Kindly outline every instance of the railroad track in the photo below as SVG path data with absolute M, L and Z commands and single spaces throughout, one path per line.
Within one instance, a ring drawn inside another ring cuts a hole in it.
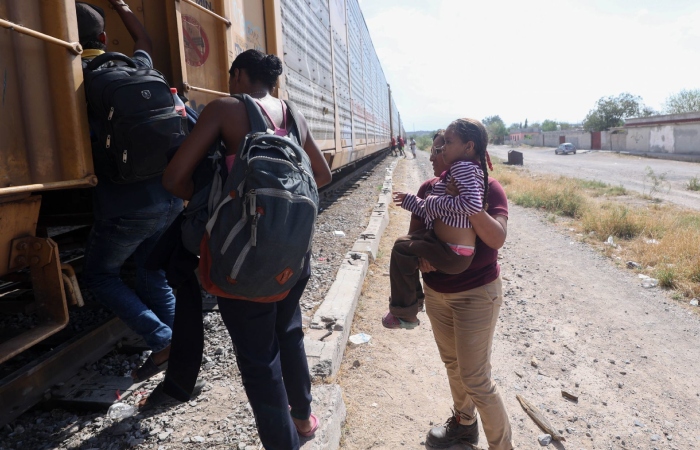
M 48 341 L 28 350 L 32 352 L 31 356 L 19 355 L 29 362 L 21 363 L 14 359 L 0 364 L 0 427 L 12 421 L 38 403 L 46 401 L 56 401 L 52 393 L 57 385 L 61 385 L 77 375 L 83 367 L 94 363 L 114 349 L 120 341 L 133 334 L 118 318 L 102 314 L 99 323 L 79 331 L 67 330 Z M 363 159 L 352 166 L 335 173 L 333 181 L 319 192 L 323 209 L 340 197 L 354 190 L 360 180 L 381 162 L 388 152 L 381 152 Z M 0 291 L 15 288 L 17 283 L 8 283 L 0 287 Z M 81 256 L 66 256 L 65 259 L 79 264 Z
M 388 148 L 387 150 L 380 152 L 374 154 L 358 161 L 352 165 L 338 171 L 333 174 L 333 179 L 330 184 L 318 190 L 322 200 L 330 201 L 342 195 L 347 191 L 352 189 L 356 182 L 383 160 L 389 152 Z

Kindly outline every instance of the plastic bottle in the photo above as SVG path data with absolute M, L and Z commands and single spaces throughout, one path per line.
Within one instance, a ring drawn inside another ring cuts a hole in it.
M 120 403 L 115 403 L 110 406 L 107 413 L 108 417 L 114 420 L 122 420 L 122 419 L 134 416 L 137 412 L 137 410 L 134 406 L 119 402 Z
M 170 88 L 170 90 L 174 100 L 175 108 L 176 112 L 182 116 L 182 117 L 186 117 L 186 110 L 185 105 L 178 95 L 177 92 L 177 88 Z

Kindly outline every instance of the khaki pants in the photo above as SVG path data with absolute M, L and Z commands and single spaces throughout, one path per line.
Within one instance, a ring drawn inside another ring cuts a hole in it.
M 509 418 L 503 401 L 491 377 L 491 366 L 492 342 L 502 300 L 502 289 L 500 278 L 484 286 L 463 292 L 451 294 L 444 294 L 436 292 L 425 285 L 425 297 L 426 311 L 431 322 L 435 339 L 443 362 L 446 368 L 456 414 L 460 416 L 461 424 L 472 424 L 476 419 L 476 412 L 479 412 L 490 450 L 509 450 L 513 448 Z

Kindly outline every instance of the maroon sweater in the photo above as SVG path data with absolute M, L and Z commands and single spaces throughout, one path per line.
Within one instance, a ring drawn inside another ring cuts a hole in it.
M 500 273 L 500 267 L 497 261 L 498 251 L 487 246 L 477 236 L 475 248 L 475 256 L 469 268 L 460 274 L 451 275 L 436 271 L 423 274 L 423 280 L 433 290 L 440 293 L 458 293 L 483 286 L 497 279 Z M 498 181 L 493 178 L 489 178 L 488 205 L 487 214 L 492 215 L 500 215 L 508 217 L 508 206 L 506 194 Z M 423 183 L 416 194 L 420 198 L 424 199 L 428 195 L 439 178 L 436 177 Z M 413 215 L 412 219 L 424 220 L 417 215 Z

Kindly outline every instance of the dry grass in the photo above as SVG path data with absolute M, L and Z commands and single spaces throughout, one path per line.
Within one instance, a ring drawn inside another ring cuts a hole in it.
M 496 164 L 493 176 L 499 180 L 506 190 L 510 201 L 520 206 L 537 208 L 548 213 L 548 220 L 553 222 L 568 217 L 576 220 L 568 220 L 566 226 L 584 235 L 586 240 L 599 245 L 606 254 L 624 261 L 630 260 L 638 263 L 644 268 L 639 271 L 659 280 L 660 286 L 675 290 L 678 295 L 688 297 L 700 297 L 700 220 L 700 213 L 644 200 L 643 196 L 630 193 L 620 186 L 612 186 L 601 182 L 551 176 L 534 175 L 521 168 Z M 618 246 L 614 249 L 603 244 L 611 235 Z
M 700 178 L 697 176 L 693 176 L 687 183 L 686 187 L 688 190 L 695 191 L 700 191 Z

